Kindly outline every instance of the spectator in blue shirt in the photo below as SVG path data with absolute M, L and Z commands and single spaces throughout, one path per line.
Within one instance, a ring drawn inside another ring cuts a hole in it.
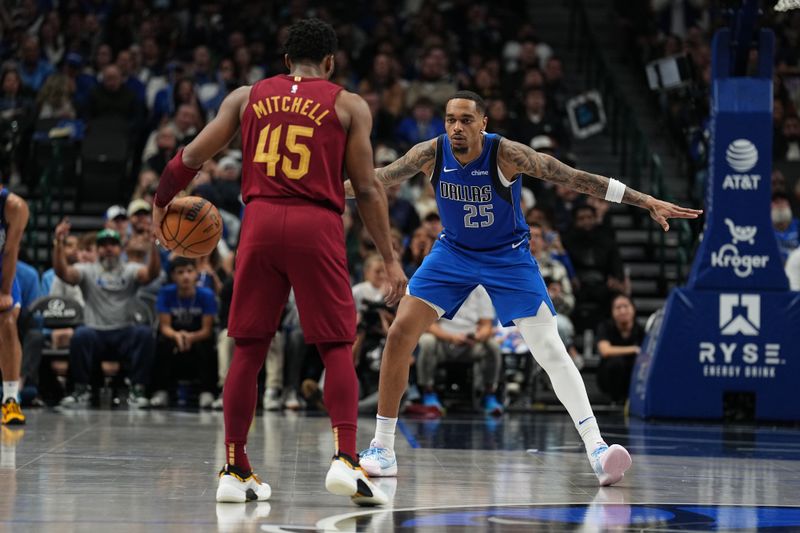
M 403 119 L 399 124 L 396 131 L 396 136 L 399 143 L 405 148 L 412 146 L 420 142 L 436 137 L 441 134 L 445 133 L 445 126 L 443 120 L 435 115 L 435 111 L 433 103 L 428 97 L 421 97 L 415 103 L 411 111 L 411 115 Z
M 42 58 L 39 43 L 36 37 L 29 36 L 25 40 L 21 48 L 22 52 L 22 59 L 19 72 L 24 85 L 34 91 L 39 91 L 47 77 L 55 70 L 49 62 Z
M 210 408 L 215 396 L 217 377 L 215 346 L 213 340 L 213 328 L 217 310 L 217 302 L 213 292 L 203 287 L 197 287 L 198 273 L 195 260 L 177 256 L 173 261 L 171 271 L 172 284 L 162 287 L 159 293 L 156 307 L 159 318 L 159 329 L 156 361 L 153 379 L 155 392 L 151 400 L 151 407 L 166 407 L 169 402 L 169 390 L 174 388 L 179 378 L 193 378 L 199 381 L 201 390 L 199 402 L 201 408 Z
M 20 287 L 21 293 L 21 305 L 26 308 L 41 295 L 41 283 L 38 272 L 34 267 L 22 261 L 17 261 L 16 277 Z

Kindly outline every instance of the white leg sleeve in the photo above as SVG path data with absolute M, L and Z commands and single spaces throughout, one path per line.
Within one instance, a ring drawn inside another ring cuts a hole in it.
M 568 412 L 585 443 L 587 450 L 591 451 L 597 442 L 602 442 L 582 378 L 569 355 L 558 333 L 556 317 L 552 315 L 546 304 L 542 303 L 535 317 L 528 317 L 515 320 L 514 324 L 518 327 L 534 358 L 549 376 L 555 393 Z

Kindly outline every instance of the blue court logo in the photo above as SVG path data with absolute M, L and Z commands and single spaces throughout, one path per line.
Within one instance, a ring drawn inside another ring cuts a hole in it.
M 797 531 L 800 526 L 800 507 L 711 505 L 617 504 L 592 504 L 588 505 L 548 505 L 474 508 L 454 510 L 418 510 L 395 511 L 393 519 L 396 530 L 436 527 L 479 528 L 483 530 L 490 527 L 492 531 L 520 531 L 544 528 L 548 531 L 574 530 L 578 526 L 587 526 L 594 530 L 602 531 L 606 528 L 648 528 L 702 530 L 746 530 Z

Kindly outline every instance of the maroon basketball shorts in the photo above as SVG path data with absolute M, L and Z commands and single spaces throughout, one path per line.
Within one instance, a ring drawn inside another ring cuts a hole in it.
M 228 335 L 235 338 L 264 338 L 272 336 L 279 326 L 280 319 L 291 288 L 295 290 L 295 297 L 306 342 L 310 344 L 324 342 L 353 342 L 355 337 L 356 315 L 347 265 L 341 216 L 332 210 L 299 200 L 262 200 L 254 199 L 246 207 L 235 265 L 234 289 L 228 324 Z

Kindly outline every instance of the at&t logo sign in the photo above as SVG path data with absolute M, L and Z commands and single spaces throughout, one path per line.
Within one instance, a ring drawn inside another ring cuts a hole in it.
M 726 174 L 722 186 L 723 190 L 757 190 L 761 179 L 761 175 L 748 173 L 758 164 L 758 151 L 755 145 L 750 141 L 746 139 L 736 139 L 729 144 L 725 154 L 725 158 L 728 164 L 735 173 Z

